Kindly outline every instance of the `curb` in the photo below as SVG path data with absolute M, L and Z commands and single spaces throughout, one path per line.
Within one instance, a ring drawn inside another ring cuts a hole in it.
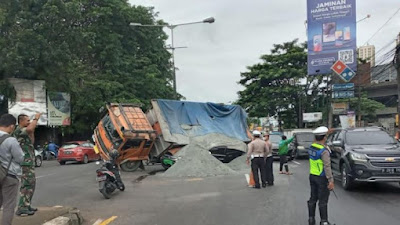
M 75 208 L 72 209 L 66 214 L 55 218 L 51 220 L 44 223 L 42 224 L 45 225 L 82 225 L 83 223 L 83 219 L 79 210 Z

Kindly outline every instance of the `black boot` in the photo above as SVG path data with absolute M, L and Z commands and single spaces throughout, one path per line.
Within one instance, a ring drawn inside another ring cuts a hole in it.
M 316 223 L 315 218 L 313 217 L 309 217 L 309 225 L 315 225 Z

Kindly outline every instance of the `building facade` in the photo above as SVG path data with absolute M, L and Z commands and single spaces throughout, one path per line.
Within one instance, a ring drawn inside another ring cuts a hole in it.
M 371 64 L 371 67 L 374 67 L 375 65 L 375 46 L 373 45 L 365 45 L 367 46 L 362 46 L 358 48 L 358 58 L 365 60 Z

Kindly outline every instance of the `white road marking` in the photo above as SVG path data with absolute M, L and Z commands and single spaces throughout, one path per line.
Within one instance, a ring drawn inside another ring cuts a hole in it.
M 293 160 L 292 162 L 296 164 L 300 165 L 302 164 L 298 162 Z
M 40 176 L 37 176 L 36 179 L 37 179 L 49 176 L 55 175 L 57 173 L 53 173 L 51 174 L 44 175 Z

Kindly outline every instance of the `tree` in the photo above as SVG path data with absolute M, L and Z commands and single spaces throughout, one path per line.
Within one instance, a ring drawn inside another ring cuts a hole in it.
M 302 112 L 306 112 L 311 108 L 317 110 L 324 107 L 324 98 L 326 95 L 321 90 L 320 86 L 324 80 L 322 76 L 314 77 L 307 77 L 307 56 L 305 43 L 298 43 L 298 39 L 293 41 L 280 44 L 275 44 L 270 54 L 261 56 L 262 62 L 248 67 L 248 72 L 241 73 L 242 79 L 238 82 L 245 87 L 245 90 L 239 92 L 239 98 L 238 102 L 242 107 L 246 109 L 250 116 L 256 117 L 277 116 L 280 124 L 283 122 L 284 127 L 291 128 L 298 126 L 302 127 Z
M 362 120 L 364 120 L 368 122 L 374 122 L 376 118 L 376 111 L 380 109 L 384 109 L 385 107 L 386 106 L 381 103 L 371 99 L 368 99 L 366 93 L 362 93 L 360 99 L 358 98 L 344 99 L 336 101 L 337 102 L 348 102 L 350 107 L 350 109 L 358 109 L 359 104 L 360 104 L 361 114 L 363 118 Z
M 150 8 L 139 6 L 130 6 L 126 0 L 15 0 L 15 1 L 0 1 L 0 43 L 2 47 L 0 51 L 0 80 L 11 77 L 46 80 L 47 90 L 67 92 L 71 94 L 72 112 L 72 126 L 66 130 L 72 132 L 86 133 L 91 131 L 97 123 L 100 116 L 98 110 L 107 102 L 116 102 L 139 103 L 146 109 L 150 106 L 150 100 L 156 98 L 172 98 L 174 94 L 172 86 L 172 69 L 170 61 L 171 55 L 165 48 L 166 35 L 161 28 L 130 27 L 131 22 L 146 24 L 164 24 L 164 22 L 156 19 L 157 14 Z

